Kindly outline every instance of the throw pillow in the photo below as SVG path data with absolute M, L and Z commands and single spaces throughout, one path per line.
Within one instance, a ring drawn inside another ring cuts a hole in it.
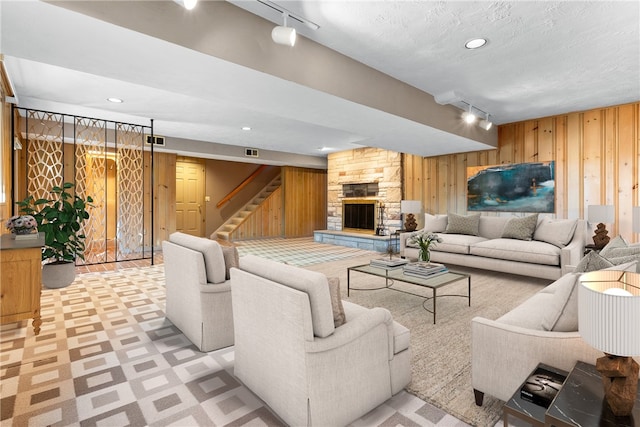
M 608 260 L 595 251 L 592 251 L 583 257 L 576 267 L 574 272 L 587 272 L 599 270 L 613 266 L 613 264 Z
M 531 241 L 537 224 L 538 218 L 538 213 L 520 218 L 511 218 L 506 224 L 503 230 L 502 238 L 507 238 Z
M 331 299 L 331 303 L 333 311 L 334 325 L 336 328 L 340 326 L 346 322 L 346 317 L 343 306 L 341 297 L 340 288 L 340 282 L 339 278 L 335 277 L 328 277 L 328 283 Z
M 558 247 L 562 248 L 568 244 L 572 239 L 577 226 L 577 219 L 569 220 L 561 220 L 546 218 L 548 219 L 542 219 L 536 228 L 533 237 L 534 240 L 546 242 Z
M 479 213 L 465 216 L 452 213 L 448 213 L 448 221 L 446 229 L 444 232 L 450 234 L 461 234 L 477 236 L 478 234 L 480 215 Z
M 543 330 L 552 331 L 569 332 L 578 330 L 578 279 L 581 274 L 569 273 L 563 276 L 551 285 L 555 290 L 552 301 L 544 309 L 546 312 L 543 318 L 542 325 Z
M 446 229 L 448 221 L 447 219 L 447 215 L 440 214 L 436 215 L 432 215 L 427 213 L 424 214 L 425 223 L 424 230 L 430 232 L 444 232 Z
M 606 256 L 602 255 L 608 259 L 636 255 L 640 255 L 640 247 L 635 247 L 630 246 L 626 247 L 613 248 L 606 252 Z
M 228 280 L 230 279 L 230 268 L 234 267 L 239 269 L 239 255 L 237 249 L 234 245 L 220 245 L 222 251 L 225 264 L 225 279 Z
M 621 236 L 617 236 L 609 242 L 600 252 L 600 256 L 601 255 L 606 258 L 609 256 L 609 252 L 614 249 L 617 248 L 625 248 L 629 246 L 625 239 Z

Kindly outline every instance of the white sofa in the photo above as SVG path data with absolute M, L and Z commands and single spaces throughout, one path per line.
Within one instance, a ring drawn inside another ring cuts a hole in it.
M 568 273 L 538 292 L 518 306 L 496 320 L 476 317 L 471 320 L 472 341 L 471 345 L 472 357 L 472 386 L 474 390 L 476 405 L 482 405 L 484 394 L 488 394 L 506 402 L 540 362 L 569 372 L 578 360 L 593 364 L 604 354 L 593 348 L 583 340 L 578 331 L 578 311 L 579 273 Z M 608 269 L 636 271 L 636 261 L 620 265 Z
M 530 240 L 524 240 L 502 237 L 508 222 L 513 219 L 521 221 L 522 217 L 508 216 L 500 217 L 479 215 L 476 235 L 471 234 L 445 233 L 449 224 L 448 215 L 435 215 L 425 214 L 425 227 L 417 232 L 434 232 L 444 241 L 433 246 L 431 252 L 431 261 L 490 270 L 554 280 L 571 271 L 583 256 L 586 240 L 586 220 L 565 220 L 546 218 L 539 218 Z M 415 232 L 400 234 L 400 256 L 407 258 L 418 258 L 419 248 L 411 246 L 409 240 Z
M 163 252 L 166 287 L 166 316 L 200 351 L 207 352 L 233 345 L 234 337 L 230 281 L 226 279 L 226 266 L 222 250 L 219 244 L 212 240 L 177 232 L 170 235 L 168 241 L 163 241 Z
M 410 382 L 410 367 L 409 330 L 393 321 L 390 312 L 383 308 L 368 309 L 342 300 L 347 322 L 336 327 L 327 276 L 251 255 L 240 257 L 240 268 L 231 268 L 235 341 L 234 375 L 263 400 L 288 424 L 294 426 L 337 426 L 346 425 L 370 411 L 404 388 Z

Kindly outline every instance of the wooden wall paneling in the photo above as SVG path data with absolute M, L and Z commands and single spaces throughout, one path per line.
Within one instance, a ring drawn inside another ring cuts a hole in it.
M 554 145 L 555 131 L 555 118 L 544 118 L 539 120 L 538 119 L 537 142 L 537 157 L 536 161 L 551 161 L 555 159 L 556 150 Z
M 260 238 L 283 237 L 282 219 L 283 199 L 283 193 L 282 186 L 270 194 L 259 207 L 255 210 L 253 214 L 247 217 L 232 234 L 231 240 L 243 240 Z
M 537 142 L 539 131 L 539 122 L 531 120 L 524 123 L 523 130 L 523 145 L 521 149 L 515 151 L 521 151 L 523 155 L 523 162 L 534 162 L 538 161 L 538 147 Z
M 424 190 L 423 161 L 423 157 L 414 155 L 403 154 L 402 166 L 403 170 L 403 183 L 402 196 L 404 200 L 424 200 L 423 195 Z
M 284 193 L 283 198 L 287 201 L 284 207 L 284 237 L 296 237 L 313 236 L 313 230 L 326 229 L 327 213 L 327 173 L 323 170 L 305 168 L 283 167 L 282 172 Z
M 496 159 L 498 163 L 502 164 L 507 163 L 514 163 L 514 149 L 513 147 L 515 143 L 517 124 L 511 124 L 500 127 L 499 134 L 499 146 L 497 155 Z
M 582 125 L 584 130 L 583 137 L 583 148 L 584 194 L 585 214 L 589 205 L 602 205 L 613 203 L 606 191 L 603 180 L 605 171 L 603 163 L 603 116 L 601 110 L 594 110 L 583 113 Z
M 614 109 L 608 109 L 607 113 L 616 118 L 617 128 L 615 146 L 616 150 L 611 150 L 612 162 L 606 162 L 611 171 L 607 173 L 607 180 L 610 173 L 615 178 L 616 188 L 614 195 L 614 202 L 617 207 L 617 217 L 615 221 L 619 234 L 626 238 L 634 237 L 632 225 L 632 206 L 637 205 L 638 185 L 638 136 L 636 132 L 637 109 L 639 105 L 624 105 Z
M 454 167 L 452 173 L 454 177 L 454 184 L 449 187 L 449 193 L 456 201 L 456 212 L 466 212 L 467 208 L 467 204 L 466 191 L 457 191 L 457 188 L 466 189 L 466 176 L 467 154 L 457 154 L 453 156 L 455 160 L 454 163 Z
M 437 194 L 438 207 L 437 212 L 445 213 L 451 211 L 450 203 L 448 197 L 448 188 L 449 166 L 450 156 L 443 156 L 438 159 L 437 164 L 438 188 L 438 196 Z
M 569 218 L 566 198 L 567 180 L 567 158 L 566 117 L 562 116 L 554 120 L 555 126 L 552 134 L 555 147 L 555 155 L 553 155 L 547 160 L 555 160 L 555 207 L 556 213 L 555 217 L 560 218 Z
M 582 218 L 586 219 L 586 212 L 583 201 L 584 195 L 582 157 L 582 113 L 574 113 L 567 116 L 567 140 L 566 165 L 567 175 L 566 184 L 562 191 L 564 202 L 566 206 L 568 214 L 568 218 Z
M 423 169 L 424 176 L 423 177 L 427 185 L 424 186 L 425 192 L 423 200 L 425 202 L 423 207 L 425 212 L 436 214 L 441 212 L 438 202 L 439 198 L 438 160 L 439 158 L 436 157 L 432 158 L 425 158 L 423 161 L 424 168 Z

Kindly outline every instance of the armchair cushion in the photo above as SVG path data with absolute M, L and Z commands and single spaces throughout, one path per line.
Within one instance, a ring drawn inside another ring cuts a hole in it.
M 231 244 L 232 245 L 220 245 L 222 250 L 225 264 L 225 279 L 228 280 L 230 279 L 230 268 L 235 267 L 239 267 L 239 256 L 236 246 Z
M 314 335 L 318 337 L 326 337 L 332 334 L 335 329 L 329 289 L 327 277 L 322 273 L 305 270 L 289 265 L 280 263 L 252 255 L 246 255 L 240 258 L 240 269 L 261 277 L 306 293 L 310 301 L 313 330 Z M 279 267 L 274 269 L 274 264 Z
M 338 277 L 331 277 L 327 279 L 331 298 L 332 312 L 333 310 L 334 325 L 336 328 L 340 326 L 346 322 L 346 317 L 344 309 L 342 302 L 340 290 L 340 281 Z
M 182 246 L 201 252 L 204 256 L 205 268 L 207 276 L 207 282 L 216 284 L 225 282 L 225 272 L 224 257 L 220 245 L 215 241 L 205 238 L 193 236 L 179 232 L 169 235 L 169 241 Z

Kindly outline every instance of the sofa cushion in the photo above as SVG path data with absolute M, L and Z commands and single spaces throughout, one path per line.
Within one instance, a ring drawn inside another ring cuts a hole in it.
M 565 332 L 572 332 L 578 330 L 578 302 L 577 302 L 579 278 L 580 274 L 572 273 L 568 273 L 541 291 L 552 294 L 553 298 L 549 300 L 547 306 L 541 308 L 545 313 L 542 320 L 542 326 L 543 330 Z
M 475 244 L 470 247 L 470 253 L 474 255 L 500 259 L 538 264 L 560 266 L 560 248 L 544 242 L 534 241 L 527 241 L 512 239 L 501 239 L 488 240 Z
M 595 251 L 591 251 L 581 259 L 574 270 L 575 273 L 583 272 L 587 272 L 599 270 L 614 266 L 612 263 Z
M 169 241 L 176 244 L 201 252 L 204 258 L 205 269 L 207 277 L 207 282 L 216 284 L 225 282 L 225 263 L 223 253 L 220 245 L 216 242 L 207 238 L 198 237 L 179 232 L 174 232 L 169 237 Z
M 512 217 L 485 216 L 481 216 L 479 222 L 478 235 L 487 239 L 500 238 L 506 224 Z
M 328 284 L 330 293 L 334 324 L 336 328 L 340 326 L 346 322 L 346 318 L 344 308 L 342 302 L 340 288 L 340 281 L 338 277 L 328 277 Z
M 544 218 L 538 224 L 533 235 L 533 239 L 549 243 L 561 248 L 567 245 L 572 239 L 578 223 L 577 219 L 569 220 L 563 220 Z
M 629 246 L 625 239 L 621 236 L 617 236 L 611 240 L 610 241 L 600 252 L 600 256 L 601 255 L 606 258 L 611 250 L 615 249 L 616 248 L 625 248 Z
M 531 241 L 537 225 L 538 219 L 538 213 L 519 218 L 512 218 L 508 221 L 503 230 L 501 238 L 507 238 Z
M 483 237 L 459 234 L 442 234 L 438 237 L 441 237 L 443 241 L 432 246 L 431 250 L 433 251 L 453 253 L 468 254 L 470 253 L 470 248 L 472 245 L 488 240 Z
M 440 232 L 444 232 L 447 226 L 448 220 L 446 214 L 442 214 L 432 215 L 428 213 L 425 213 L 424 216 L 425 221 L 424 226 L 424 230 L 430 232 L 434 232 L 438 233 Z
M 310 305 L 314 336 L 326 337 L 332 334 L 335 329 L 333 317 L 333 312 L 327 277 L 323 274 L 281 263 L 249 254 L 240 258 L 240 268 L 245 271 L 291 288 L 307 293 Z
M 235 267 L 239 267 L 239 255 L 237 249 L 235 245 L 229 244 L 231 245 L 220 245 L 222 251 L 225 264 L 225 279 L 228 280 L 230 279 L 230 268 Z
M 445 233 L 452 234 L 478 235 L 480 214 L 473 214 L 465 216 L 452 213 L 449 213 L 447 225 Z

